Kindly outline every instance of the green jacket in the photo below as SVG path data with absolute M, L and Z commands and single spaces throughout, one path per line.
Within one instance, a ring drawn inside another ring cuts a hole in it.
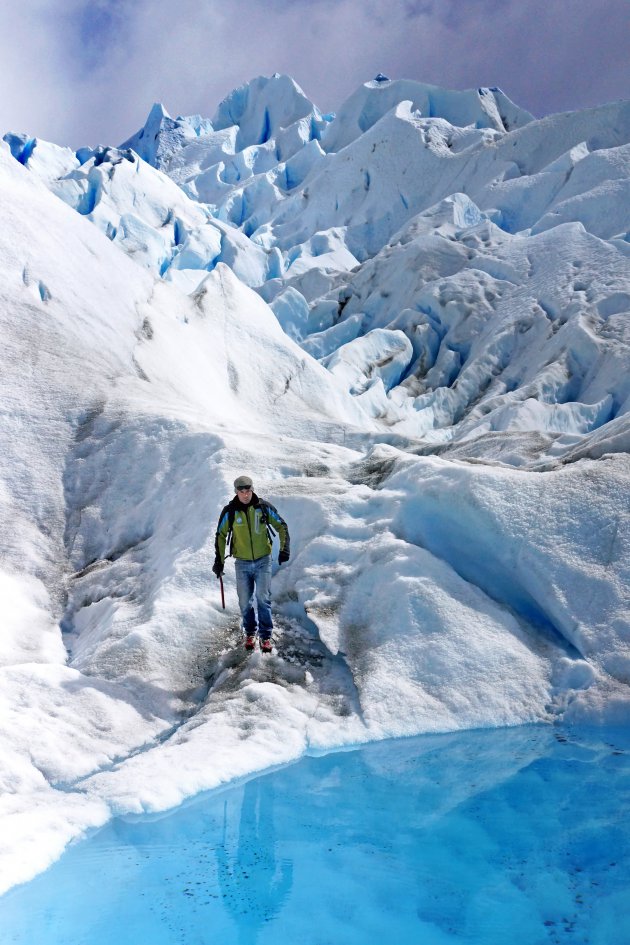
M 279 536 L 280 550 L 288 555 L 290 548 L 290 538 L 287 525 L 272 504 L 260 498 L 254 493 L 249 504 L 244 506 L 236 496 L 221 512 L 215 539 L 216 560 L 223 566 L 226 556 L 226 545 L 231 532 L 231 544 L 227 552 L 236 558 L 252 561 L 270 554 L 272 549 L 272 541 L 267 524 Z

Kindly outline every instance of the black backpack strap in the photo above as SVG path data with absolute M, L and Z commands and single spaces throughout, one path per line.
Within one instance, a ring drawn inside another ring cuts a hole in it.
M 233 528 L 235 513 L 235 508 L 232 502 L 231 502 L 223 508 L 219 517 L 219 526 L 215 538 L 215 555 L 219 556 L 218 542 L 219 528 L 226 514 L 228 515 L 228 531 L 226 536 L 225 553 L 225 558 L 231 556 L 231 551 Z
M 270 523 L 268 513 L 269 507 L 274 508 L 265 500 L 259 500 L 259 506 L 263 522 L 264 522 L 269 540 L 272 541 L 276 532 Z
M 259 506 L 261 509 L 262 515 L 266 525 L 269 540 L 272 541 L 275 534 L 280 534 L 277 526 L 269 521 L 269 513 L 272 512 L 276 520 L 280 523 L 284 533 L 281 537 L 282 550 L 288 554 L 290 550 L 290 539 L 289 530 L 287 524 L 274 505 L 266 500 L 259 500 Z
M 235 515 L 235 509 L 232 503 L 227 506 L 228 512 L 228 532 L 226 538 L 226 558 L 231 556 L 233 532 L 233 527 Z

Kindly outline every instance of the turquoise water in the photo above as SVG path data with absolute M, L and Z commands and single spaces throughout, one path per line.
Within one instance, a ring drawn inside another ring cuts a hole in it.
M 398 740 L 302 761 L 226 790 L 205 795 L 161 818 L 120 819 L 73 848 L 44 874 L 0 899 L 0 943 L 35 945 L 320 945 L 544 945 L 590 943 L 594 945 L 629 945 L 630 933 L 630 737 L 617 730 L 558 731 L 543 726 Z

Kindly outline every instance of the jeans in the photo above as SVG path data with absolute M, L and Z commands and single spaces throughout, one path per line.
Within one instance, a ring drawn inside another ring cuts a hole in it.
M 255 610 L 253 604 L 255 595 L 257 608 L 259 636 L 263 639 L 271 638 L 273 627 L 271 609 L 271 595 L 270 590 L 272 570 L 272 559 L 270 554 L 254 561 L 235 559 L 236 586 L 239 604 L 242 616 L 243 628 L 246 635 L 255 635 L 257 627 Z

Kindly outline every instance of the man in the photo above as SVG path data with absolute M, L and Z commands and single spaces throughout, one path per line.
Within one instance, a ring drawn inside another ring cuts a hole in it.
M 273 505 L 257 496 L 253 491 L 253 480 L 247 476 L 239 476 L 234 482 L 236 495 L 221 512 L 215 538 L 215 561 L 212 570 L 218 578 L 223 574 L 226 557 L 232 554 L 235 559 L 236 584 L 246 648 L 251 651 L 255 648 L 257 631 L 259 636 L 261 650 L 268 653 L 272 651 L 271 635 L 273 630 L 270 589 L 272 565 L 272 533 L 277 531 L 280 542 L 278 561 L 280 565 L 289 560 L 290 542 L 288 527 Z M 257 619 L 253 603 L 255 595 L 257 608 Z

